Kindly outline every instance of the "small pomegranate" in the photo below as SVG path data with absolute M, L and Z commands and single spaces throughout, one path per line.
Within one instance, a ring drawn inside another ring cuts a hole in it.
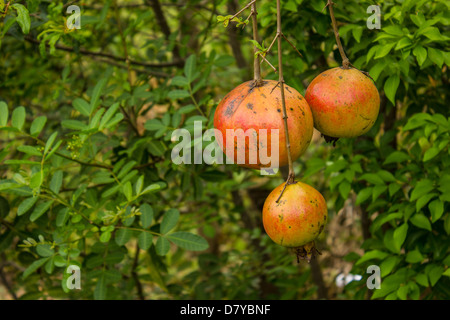
M 226 155 L 236 163 L 244 167 L 258 169 L 271 166 L 271 163 L 266 163 L 260 158 L 260 154 L 271 156 L 273 147 L 279 148 L 279 166 L 288 165 L 288 160 L 280 88 L 275 80 L 263 80 L 262 86 L 256 86 L 254 81 L 248 81 L 238 86 L 225 96 L 216 109 L 214 117 L 214 127 L 222 132 L 222 140 L 216 136 L 218 143 Z M 285 99 L 292 159 L 294 161 L 303 153 L 309 145 L 313 134 L 313 120 L 311 111 L 304 97 L 292 87 L 285 85 Z M 277 146 L 272 146 L 271 129 L 278 129 L 278 137 Z M 245 139 L 245 143 L 239 143 L 239 132 L 248 132 L 249 128 L 254 134 L 249 134 Z M 260 129 L 267 129 L 267 139 L 260 138 Z M 238 161 L 238 155 L 245 156 L 245 161 Z M 234 148 L 226 146 L 229 138 L 234 139 L 228 144 Z M 227 129 L 231 129 L 227 135 Z M 257 155 L 255 160 L 253 154 Z
M 327 208 L 325 200 L 321 194 L 314 188 L 302 182 L 294 182 L 285 187 L 285 183 L 281 184 L 270 193 L 264 203 L 262 216 L 264 228 L 269 237 L 276 243 L 285 247 L 294 248 L 297 254 L 297 258 L 305 258 L 309 260 L 315 253 L 314 241 L 323 230 L 327 220 Z M 283 190 L 282 198 L 278 199 Z
M 337 67 L 326 71 L 317 76 L 310 84 L 307 89 L 305 96 L 313 114 L 315 128 L 326 136 L 336 138 L 350 138 L 359 136 L 370 130 L 377 118 L 380 106 L 380 97 L 377 89 L 372 80 L 360 71 L 354 68 L 349 68 Z

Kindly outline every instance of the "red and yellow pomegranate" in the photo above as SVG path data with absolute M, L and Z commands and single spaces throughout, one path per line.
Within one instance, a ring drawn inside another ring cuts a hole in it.
M 214 127 L 222 133 L 222 139 L 216 135 L 216 139 L 221 148 L 229 159 L 234 159 L 234 162 L 244 167 L 258 169 L 271 166 L 271 164 L 261 160 L 260 154 L 271 156 L 273 147 L 279 148 L 279 166 L 287 166 L 288 162 L 281 97 L 281 91 L 275 80 L 264 80 L 262 86 L 255 86 L 255 81 L 248 81 L 238 86 L 225 96 L 216 109 L 214 117 Z M 285 85 L 285 97 L 292 161 L 296 160 L 306 149 L 309 145 L 313 134 L 313 120 L 311 111 L 303 96 L 292 87 Z M 278 129 L 279 138 L 276 146 L 272 146 L 271 139 L 271 129 Z M 260 139 L 260 129 L 267 129 L 267 139 Z M 242 136 L 238 136 L 244 132 L 254 132 L 245 136 L 245 143 L 238 143 L 239 139 L 243 140 Z M 238 154 L 242 156 L 239 164 Z M 256 154 L 256 159 L 250 156 Z M 227 138 L 232 140 L 227 143 Z M 229 132 L 227 137 L 227 128 Z M 245 162 L 243 158 L 245 154 Z
M 295 182 L 286 186 L 281 198 L 277 201 L 286 183 L 280 185 L 271 192 L 264 203 L 262 216 L 264 228 L 269 237 L 276 243 L 284 247 L 297 248 L 305 246 L 311 247 L 311 243 L 317 238 L 322 231 L 327 221 L 327 208 L 325 200 L 321 194 L 314 188 L 302 182 Z
M 360 71 L 353 68 L 345 69 L 341 67 L 337 67 L 326 71 L 317 76 L 310 84 L 307 89 L 305 96 L 313 114 L 315 128 L 324 135 L 336 138 L 349 138 L 359 136 L 370 130 L 377 118 L 380 106 L 380 97 L 377 89 L 372 80 Z

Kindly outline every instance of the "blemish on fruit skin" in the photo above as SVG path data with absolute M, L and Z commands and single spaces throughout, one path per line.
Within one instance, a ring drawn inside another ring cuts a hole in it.
M 292 93 L 288 86 L 285 86 L 285 89 L 290 93 Z
M 277 112 L 281 113 L 281 109 L 277 109 Z
M 247 103 L 246 107 L 251 110 L 253 110 L 254 106 L 252 103 Z

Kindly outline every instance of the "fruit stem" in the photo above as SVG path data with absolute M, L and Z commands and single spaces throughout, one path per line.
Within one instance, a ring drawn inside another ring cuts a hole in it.
M 287 152 L 288 158 L 289 172 L 285 187 L 295 181 L 295 174 L 293 168 L 293 163 L 291 155 L 290 143 L 288 127 L 286 107 L 285 99 L 284 82 L 282 62 L 282 37 L 281 14 L 281 9 L 280 0 L 277 0 L 277 29 L 278 51 L 278 63 L 279 79 L 279 83 L 281 91 L 281 98 L 283 114 L 284 125 L 284 129 L 286 138 L 286 142 Z M 285 188 L 284 187 L 277 201 L 278 202 L 284 192 Z
M 261 75 L 260 60 L 259 54 L 255 54 L 258 52 L 258 48 L 254 45 L 254 74 L 255 86 L 261 86 L 263 83 Z M 253 40 L 254 40 L 259 43 L 258 31 L 257 20 L 257 16 L 256 3 L 253 2 L 251 5 L 252 26 L 253 28 Z
M 328 0 L 328 2 L 326 6 L 329 8 L 331 20 L 332 20 L 332 25 L 336 40 L 337 45 L 341 56 L 342 58 L 342 65 L 344 69 L 349 69 L 350 67 L 350 62 L 346 55 L 341 42 L 337 26 L 337 23 L 334 15 L 333 6 L 334 2 L 331 1 L 333 0 Z

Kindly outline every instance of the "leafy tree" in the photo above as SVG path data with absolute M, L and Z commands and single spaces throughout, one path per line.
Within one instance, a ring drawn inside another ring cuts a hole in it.
M 167 1 L 149 0 L 132 2 L 115 0 L 74 2 L 34 0 L 0 2 L 0 257 L 0 271 L 10 298 L 117 299 L 269 299 L 343 298 L 348 299 L 449 299 L 450 170 L 449 153 L 450 131 L 449 104 L 449 1 L 379 1 L 382 28 L 370 30 L 366 25 L 372 1 L 339 1 L 334 10 L 345 50 L 354 67 L 369 72 L 382 96 L 379 119 L 369 133 L 354 139 L 340 139 L 334 148 L 318 137 L 294 166 L 298 179 L 315 185 L 328 201 L 330 222 L 317 244 L 323 255 L 309 264 L 297 264 L 294 256 L 275 244 L 263 232 L 260 215 L 265 196 L 285 179 L 281 174 L 269 177 L 232 165 L 173 164 L 170 153 L 178 142 L 172 139 L 173 130 L 184 128 L 193 133 L 194 121 L 201 121 L 203 130 L 213 127 L 212 118 L 220 98 L 241 82 L 250 78 L 253 53 L 252 32 L 244 17 L 224 28 L 217 16 L 226 17 L 248 4 L 243 1 Z M 284 79 L 303 94 L 314 76 L 341 63 L 324 1 L 283 0 L 283 30 L 300 55 L 287 42 L 283 43 Z M 257 1 L 261 52 L 267 48 L 276 32 L 275 5 L 269 1 Z M 343 268 L 364 276 L 361 281 L 353 281 L 342 290 L 335 286 L 335 277 Z M 368 265 L 381 266 L 381 290 L 369 290 L 366 285 Z M 67 286 L 69 264 L 81 267 L 82 290 L 70 290 Z M 66 10 L 71 3 L 81 8 L 81 29 L 71 29 L 66 26 L 71 14 Z M 346 209 L 358 212 L 349 227 L 354 234 L 345 234 L 339 224 Z M 277 80 L 278 75 L 263 61 L 263 77 Z M 278 58 L 269 52 L 265 58 L 275 66 Z M 336 259 L 338 245 L 349 248 Z M 344 235 L 330 242 L 331 234 L 342 231 Z M 211 142 L 202 141 L 203 150 Z

